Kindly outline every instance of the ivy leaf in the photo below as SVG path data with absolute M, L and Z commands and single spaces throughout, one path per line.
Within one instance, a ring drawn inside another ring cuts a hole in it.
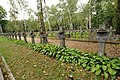
M 102 62 L 103 66 L 105 63 L 106 62 Z
M 109 76 L 107 72 L 104 72 L 104 74 L 105 80 L 107 80 L 108 76 Z
M 112 75 L 114 75 L 118 72 L 113 69 L 112 68 L 108 68 L 108 72 Z
M 101 57 L 106 61 L 111 59 L 107 58 L 109 57 L 103 56 Z
M 91 72 L 95 72 L 96 71 L 96 67 L 93 67 L 91 70 Z
M 87 65 L 86 70 L 89 70 L 90 68 L 90 66 L 88 66 Z
M 114 75 L 111 76 L 112 80 L 115 80 L 116 76 Z
M 120 66 L 119 68 L 116 64 L 112 64 L 112 68 L 116 69 L 120 69 Z
M 85 67 L 86 67 L 86 63 L 83 63 L 82 66 Z
M 53 53 L 51 52 L 50 51 L 49 56 L 52 56 Z
M 98 70 L 101 66 L 98 64 L 96 66 L 96 70 Z
M 101 71 L 100 69 L 96 71 L 95 74 L 98 75 L 102 72 Z
M 107 66 L 103 65 L 102 68 L 105 72 L 106 68 L 107 70 Z
M 64 56 L 61 56 L 59 60 L 59 61 L 63 61 Z
M 107 67 L 110 67 L 110 64 L 107 64 Z

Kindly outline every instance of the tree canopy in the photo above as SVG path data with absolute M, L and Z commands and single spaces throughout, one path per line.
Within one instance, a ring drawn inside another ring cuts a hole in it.
M 119 33 L 119 22 L 120 20 L 118 16 L 119 10 L 120 12 L 119 0 L 88 0 L 90 1 L 86 4 L 83 4 L 78 1 L 80 0 L 59 0 L 59 3 L 51 6 L 47 6 L 45 0 L 36 0 L 39 1 L 37 2 L 42 1 L 42 6 L 43 6 L 42 10 L 43 12 L 41 14 L 40 8 L 41 10 L 40 5 L 41 5 L 40 3 L 35 7 L 39 7 L 39 11 L 35 12 L 30 7 L 29 9 L 29 4 L 23 0 L 16 0 L 16 3 L 17 1 L 18 5 L 16 5 L 15 0 L 9 0 L 11 4 L 10 11 L 11 17 L 11 21 L 9 22 L 14 21 L 11 23 L 17 26 L 9 30 L 15 29 L 13 30 L 21 30 L 22 32 L 23 28 L 26 28 L 28 31 L 33 30 L 38 31 L 43 23 L 44 21 L 44 25 L 47 31 L 48 30 L 60 30 L 58 29 L 62 26 L 65 26 L 65 29 L 68 30 L 76 30 L 84 28 L 88 29 L 90 28 L 94 28 L 96 29 L 101 27 L 101 25 L 105 24 L 107 29 L 109 29 L 111 26 L 116 29 L 116 33 Z M 19 20 L 14 23 L 17 18 L 18 15 L 20 10 L 26 11 L 27 14 L 28 12 L 29 19 L 23 20 L 24 21 Z M 33 15 L 33 12 L 38 16 L 40 17 L 36 18 L 34 17 L 36 16 L 31 16 L 32 13 Z M 0 18 L 4 18 L 5 16 L 5 12 L 4 15 L 0 16 Z M 4 12 L 4 9 L 0 10 L 3 12 Z M 42 20 L 43 17 L 43 22 L 41 22 Z M 18 24 L 21 23 L 22 23 L 22 25 Z M 20 8 L 21 10 L 18 9 Z M 21 27 L 18 27 L 19 26 Z
M 0 20 L 1 20 L 6 17 L 6 13 L 7 14 L 5 10 L 1 5 L 0 7 Z
M 5 10 L 1 5 L 0 7 L 0 32 L 3 32 L 4 30 L 3 26 L 4 27 L 6 23 L 6 22 L 5 18 L 7 14 Z

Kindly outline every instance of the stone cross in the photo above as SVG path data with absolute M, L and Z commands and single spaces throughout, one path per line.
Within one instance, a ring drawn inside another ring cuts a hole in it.
M 15 39 L 17 40 L 17 34 L 18 33 L 14 32 Z
M 41 32 L 39 32 L 40 40 L 41 45 L 42 43 L 42 39 Z
M 107 40 L 108 34 L 108 32 L 104 29 L 102 28 L 98 30 L 97 33 L 97 37 L 99 45 L 99 49 L 98 54 L 100 56 L 104 55 L 105 51 L 105 41 Z
M 60 27 L 59 33 L 60 45 L 60 46 L 65 47 L 65 38 L 64 27 Z
M 31 39 L 33 44 L 35 44 L 34 36 L 35 38 L 35 36 L 33 31 L 30 32 Z
M 14 38 L 14 33 L 13 32 L 11 33 L 13 40 Z
M 9 33 L 6 33 L 6 37 L 10 38 L 9 37 Z
M 21 34 L 19 30 L 18 35 L 20 41 L 21 39 Z
M 11 40 L 11 33 L 9 31 L 9 37 Z
M 25 43 L 26 42 L 27 43 L 26 35 L 27 37 L 27 35 L 25 31 L 24 30 L 22 34 L 24 38 Z
M 41 43 L 44 44 L 48 43 L 47 39 L 46 41 L 47 37 L 46 39 L 47 35 L 45 31 L 41 31 L 43 32 L 40 32 Z

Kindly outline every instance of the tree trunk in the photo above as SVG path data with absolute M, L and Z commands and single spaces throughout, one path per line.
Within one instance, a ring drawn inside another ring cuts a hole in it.
M 117 4 L 115 17 L 116 21 L 115 23 L 117 24 L 115 24 L 116 32 L 115 33 L 120 35 L 120 0 L 117 0 Z
M 92 0 L 90 0 L 90 6 L 89 15 L 88 19 L 89 17 L 89 29 L 93 28 L 92 27 L 91 23 L 92 25 Z
M 40 14 L 40 18 L 41 26 L 41 30 L 43 34 L 43 41 L 41 42 L 46 43 L 48 42 L 47 37 L 45 26 L 43 18 L 43 9 L 42 4 L 42 0 L 40 0 L 40 12 L 41 10 Z
M 0 33 L 3 33 L 3 31 L 0 23 Z

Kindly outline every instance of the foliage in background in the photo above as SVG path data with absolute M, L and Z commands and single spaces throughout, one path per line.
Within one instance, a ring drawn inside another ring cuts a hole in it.
M 7 14 L 5 10 L 1 5 L 0 7 L 0 20 L 1 20 L 6 17 L 6 13 Z
M 108 27 L 113 26 L 112 21 L 114 17 L 115 11 L 115 9 L 114 0 L 104 1 L 106 0 L 100 0 L 96 1 L 98 0 L 95 1 L 91 0 L 93 2 L 90 3 L 90 0 L 89 0 L 89 3 L 86 5 L 85 6 L 83 9 L 83 12 L 87 14 L 90 12 L 88 11 L 91 11 L 92 21 L 92 27 L 94 28 L 98 28 L 102 26 L 100 25 L 106 25 L 106 28 L 110 28 Z M 86 15 L 87 19 L 89 19 L 89 15 Z
M 0 27 L 1 25 L 0 29 L 1 27 L 3 32 L 4 32 L 4 29 L 3 29 L 6 23 L 6 20 L 3 19 L 5 18 L 7 14 L 5 10 L 1 5 L 0 7 Z
M 66 30 L 79 30 L 85 29 L 83 28 L 89 29 L 90 25 L 89 26 L 90 19 L 89 21 L 90 15 L 91 12 L 92 21 L 91 19 L 92 27 L 96 29 L 104 25 L 106 25 L 106 28 L 110 29 L 111 26 L 112 28 L 112 29 L 116 28 L 116 33 L 119 33 L 119 14 L 119 2 L 118 2 L 114 0 L 104 1 L 106 0 L 99 0 L 97 1 L 91 0 L 92 2 L 89 1 L 86 5 L 82 4 L 77 0 L 60 0 L 58 4 L 50 6 L 45 5 L 43 9 L 43 16 L 45 24 L 46 30 L 48 31 L 50 30 L 54 31 L 59 30 L 59 27 L 64 26 Z M 12 23 L 13 25 L 10 30 L 13 30 L 11 29 L 18 31 L 18 30 L 22 31 L 26 29 L 28 31 L 33 30 L 37 31 L 40 30 L 40 25 L 41 27 L 40 20 L 35 19 L 34 12 L 31 8 L 30 10 L 28 3 L 23 0 L 17 1 L 18 4 L 19 2 L 19 6 L 15 5 L 15 0 L 9 0 L 11 5 L 10 14 L 12 15 L 10 16 L 13 21 Z M 29 18 L 30 19 L 25 20 L 21 20 L 23 21 L 22 26 L 20 26 L 21 22 L 20 19 L 18 22 L 20 23 L 15 22 L 14 20 L 17 19 L 17 18 L 19 11 L 18 11 L 21 6 L 21 10 L 22 10 L 28 14 Z M 37 16 L 41 13 L 39 12 L 35 12 Z M 16 27 L 14 26 L 15 24 L 16 26 Z M 19 26 L 21 27 L 18 27 Z

